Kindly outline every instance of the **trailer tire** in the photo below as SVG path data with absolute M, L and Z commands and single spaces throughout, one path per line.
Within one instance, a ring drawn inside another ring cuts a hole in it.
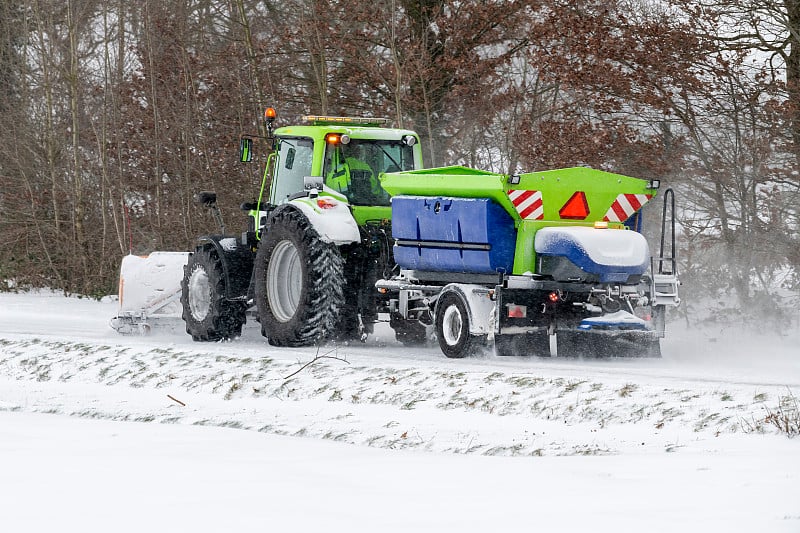
M 246 320 L 246 303 L 239 301 L 231 301 L 226 298 L 226 282 L 221 258 L 213 247 L 205 246 L 196 250 L 189 258 L 188 262 L 184 267 L 184 277 L 181 283 L 181 291 L 182 317 L 186 325 L 186 331 L 196 341 L 216 341 L 241 336 L 242 327 Z
M 445 356 L 449 358 L 463 358 L 477 353 L 482 343 L 486 340 L 486 335 L 471 335 L 470 330 L 470 317 L 464 298 L 452 290 L 444 294 L 440 297 L 438 302 L 435 322 L 437 338 L 441 349 Z
M 495 351 L 498 356 L 527 356 L 550 357 L 550 343 L 549 334 L 545 331 L 538 332 L 508 335 L 495 335 Z
M 287 208 L 274 213 L 258 248 L 254 270 L 254 293 L 263 335 L 267 337 L 270 344 L 276 346 L 306 346 L 323 341 L 335 335 L 339 312 L 344 303 L 343 288 L 345 284 L 342 255 L 334 244 L 323 241 L 304 215 L 295 209 Z

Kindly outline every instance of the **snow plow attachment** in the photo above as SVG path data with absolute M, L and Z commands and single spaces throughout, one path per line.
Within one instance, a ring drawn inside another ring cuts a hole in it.
M 175 328 L 181 321 L 182 312 L 180 300 L 181 283 L 189 256 L 189 252 L 154 252 L 147 256 L 129 255 L 124 257 L 121 265 L 119 287 L 119 301 L 120 305 L 118 315 L 111 320 L 111 327 L 121 334 L 146 334 L 156 327 Z

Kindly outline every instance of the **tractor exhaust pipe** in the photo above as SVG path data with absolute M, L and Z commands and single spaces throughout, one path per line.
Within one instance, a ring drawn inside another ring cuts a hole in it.
M 198 204 L 210 210 L 221 230 L 222 235 L 226 235 L 225 226 L 222 217 L 221 212 L 216 203 L 217 197 L 216 193 L 211 191 L 203 191 L 195 195 L 195 199 Z

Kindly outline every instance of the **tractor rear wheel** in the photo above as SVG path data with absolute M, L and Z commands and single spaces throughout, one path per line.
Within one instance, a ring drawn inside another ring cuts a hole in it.
M 274 214 L 258 248 L 255 265 L 255 299 L 262 328 L 262 334 L 268 338 L 270 344 L 278 346 L 306 346 L 325 340 L 335 334 L 338 315 L 344 303 L 343 288 L 345 284 L 342 256 L 334 244 L 323 241 L 303 214 L 288 207 Z
M 239 301 L 231 301 L 226 298 L 226 284 L 222 262 L 214 248 L 207 246 L 198 249 L 192 254 L 184 268 L 184 277 L 181 283 L 181 291 L 182 317 L 186 325 L 186 330 L 195 341 L 216 341 L 241 335 L 242 327 L 246 320 L 246 303 Z

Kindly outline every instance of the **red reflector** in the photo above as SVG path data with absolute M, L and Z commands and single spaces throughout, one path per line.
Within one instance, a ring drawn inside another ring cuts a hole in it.
M 334 201 L 321 198 L 317 200 L 317 205 L 322 209 L 331 209 L 336 207 L 337 203 Z
M 515 305 L 513 304 L 508 304 L 508 317 L 513 318 L 525 318 L 527 310 L 526 306 Z
M 564 219 L 583 220 L 589 215 L 589 208 L 585 193 L 582 191 L 576 191 L 559 211 L 560 218 Z

